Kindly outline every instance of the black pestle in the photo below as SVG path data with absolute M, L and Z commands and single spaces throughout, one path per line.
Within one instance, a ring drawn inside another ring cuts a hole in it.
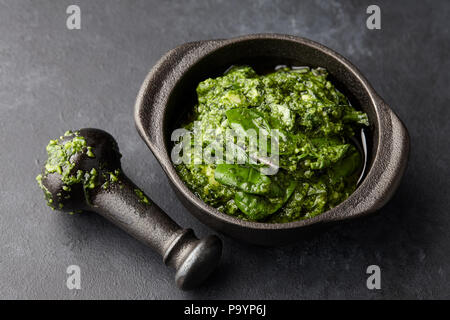
M 37 179 L 46 196 L 48 204 L 55 209 L 71 212 L 76 212 L 82 210 L 95 212 L 101 215 L 134 237 L 155 250 L 162 256 L 165 264 L 176 269 L 175 282 L 183 290 L 192 289 L 204 281 L 217 266 L 221 256 L 222 248 L 222 241 L 214 235 L 198 240 L 191 229 L 183 229 L 178 225 L 155 204 L 129 179 L 122 173 L 120 161 L 121 156 L 116 140 L 105 131 L 89 128 L 73 132 L 69 131 L 63 136 L 56 140 L 52 140 L 47 147 L 49 157 L 44 167 L 43 172 Z

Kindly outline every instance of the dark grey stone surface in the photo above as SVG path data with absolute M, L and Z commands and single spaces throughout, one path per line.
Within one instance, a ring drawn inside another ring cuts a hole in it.
M 28 1 L 0 0 L 0 298 L 48 298 L 205 299 L 250 298 L 254 299 L 361 298 L 450 298 L 449 161 L 449 25 L 450 7 L 448 1 L 375 1 L 382 9 L 382 29 L 372 31 L 365 28 L 366 8 L 372 1 Z M 34 180 L 46 158 L 45 144 L 69 128 L 96 127 L 112 133 L 117 139 L 123 155 L 123 170 L 171 216 L 184 227 L 193 227 L 201 237 L 212 232 L 192 217 L 177 200 L 156 160 L 138 136 L 133 124 L 133 104 L 140 85 L 148 71 L 161 55 L 178 44 L 193 40 L 228 37 L 258 32 L 276 32 L 303 36 L 320 42 L 343 54 L 359 67 L 380 94 L 394 109 L 409 129 L 412 146 L 409 168 L 397 193 L 388 205 L 371 217 L 336 226 L 307 241 L 285 247 L 268 249 L 243 244 L 223 236 L 224 246 L 223 262 L 203 288 L 189 292 L 179 291 L 173 283 L 173 273 L 163 265 L 159 256 L 98 216 L 87 214 L 70 216 L 49 210 Z M 366 287 L 366 267 L 372 264 L 380 265 L 382 272 L 382 290 L 370 292 Z M 82 30 L 66 30 L 66 9 L 71 3 L 80 5 L 82 13 Z M 83 289 L 70 291 L 66 287 L 66 267 L 73 264 L 80 265 Z

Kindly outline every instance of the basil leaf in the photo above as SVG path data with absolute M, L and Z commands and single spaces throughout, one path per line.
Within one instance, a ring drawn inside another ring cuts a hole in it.
M 244 108 L 235 108 L 226 111 L 226 116 L 231 127 L 239 134 L 246 134 L 247 130 L 252 129 L 258 133 L 258 130 L 264 130 L 267 134 L 270 132 L 271 128 L 268 122 L 262 114 L 252 109 Z
M 214 176 L 215 180 L 225 185 L 236 188 L 248 193 L 260 195 L 266 195 L 274 197 L 282 196 L 283 191 L 276 182 L 272 181 L 269 177 L 260 173 L 259 170 L 249 167 L 242 166 L 235 164 L 220 164 L 216 167 Z
M 269 198 L 262 196 L 246 193 L 242 191 L 238 191 L 235 195 L 235 202 L 238 207 L 246 216 L 252 220 L 259 221 L 271 215 L 280 209 L 287 201 L 290 197 L 295 189 L 297 182 L 292 180 L 284 191 L 284 196 L 277 198 Z

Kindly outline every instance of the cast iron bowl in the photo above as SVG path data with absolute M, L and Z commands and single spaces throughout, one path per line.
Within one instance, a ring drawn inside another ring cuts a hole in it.
M 211 40 L 186 43 L 170 51 L 161 58 L 148 74 L 138 94 L 135 106 L 135 120 L 138 131 L 161 165 L 178 197 L 184 205 L 194 216 L 207 225 L 232 237 L 251 243 L 263 245 L 276 245 L 289 243 L 307 235 L 321 226 L 336 222 L 363 216 L 379 209 L 391 198 L 398 186 L 406 167 L 409 151 L 409 138 L 406 128 L 391 109 L 376 92 L 360 72 L 348 61 L 337 53 L 322 45 L 307 39 L 287 35 L 271 34 L 255 34 L 229 39 Z M 350 100 L 355 107 L 368 113 L 370 124 L 370 133 L 368 137 L 368 159 L 365 177 L 351 196 L 333 209 L 313 218 L 294 222 L 273 224 L 244 221 L 220 212 L 202 201 L 180 179 L 174 167 L 170 157 L 172 147 L 171 134 L 181 123 L 192 109 L 196 100 L 196 86 L 200 81 L 221 75 L 229 66 L 239 64 L 248 64 L 260 72 L 280 64 L 299 66 L 322 67 L 327 69 L 333 82 Z

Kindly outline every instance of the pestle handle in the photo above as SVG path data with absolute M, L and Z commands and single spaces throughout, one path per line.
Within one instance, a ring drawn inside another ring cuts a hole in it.
M 221 256 L 222 244 L 219 238 L 213 235 L 200 240 L 196 237 L 191 229 L 183 229 L 178 225 L 162 210 L 154 203 L 129 179 L 123 175 L 119 183 L 111 184 L 106 189 L 102 188 L 90 198 L 90 210 L 98 213 L 146 245 L 152 248 L 162 256 L 165 264 L 176 269 L 175 283 L 183 290 L 188 290 L 197 286 L 206 279 L 217 266 Z

